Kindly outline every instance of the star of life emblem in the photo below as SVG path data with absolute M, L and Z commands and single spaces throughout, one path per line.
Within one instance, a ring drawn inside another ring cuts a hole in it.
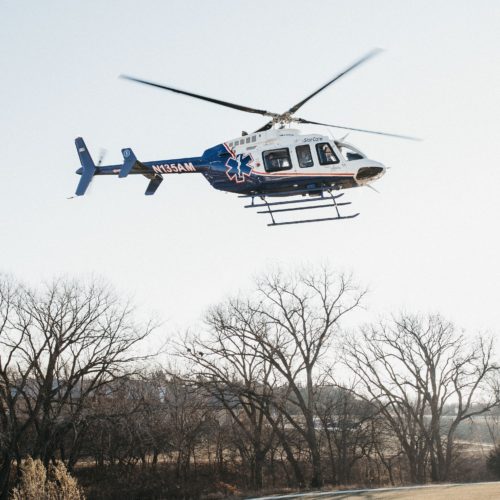
M 229 180 L 233 181 L 237 183 L 241 183 L 245 182 L 246 178 L 250 177 L 252 169 L 251 163 L 254 161 L 252 155 L 247 153 L 241 154 L 237 154 L 226 146 L 226 149 L 230 152 L 231 156 L 227 161 L 225 165 L 226 167 L 226 174 Z

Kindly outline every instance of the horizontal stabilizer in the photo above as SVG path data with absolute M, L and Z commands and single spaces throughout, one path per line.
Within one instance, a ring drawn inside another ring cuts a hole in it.
M 156 191 L 160 185 L 163 180 L 163 176 L 159 174 L 155 174 L 151 179 L 145 192 L 145 195 L 151 195 L 155 194 Z
M 75 143 L 82 167 L 81 178 L 79 182 L 75 193 L 77 197 L 84 195 L 96 171 L 96 167 L 89 152 L 83 139 L 80 137 L 75 139 Z

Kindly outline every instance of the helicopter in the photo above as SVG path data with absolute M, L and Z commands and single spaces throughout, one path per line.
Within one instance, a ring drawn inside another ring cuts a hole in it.
M 351 204 L 338 199 L 344 195 L 339 190 L 362 186 L 369 186 L 386 173 L 386 167 L 381 163 L 370 159 L 358 148 L 342 139 L 337 139 L 316 133 L 306 134 L 295 128 L 290 128 L 292 124 L 325 126 L 333 128 L 412 140 L 420 140 L 409 136 L 323 123 L 296 117 L 295 113 L 311 99 L 344 76 L 380 52 L 380 49 L 374 49 L 336 75 L 321 87 L 284 112 L 277 113 L 224 101 L 130 76 L 120 75 L 125 79 L 237 110 L 267 116 L 269 120 L 253 133 L 242 132 L 240 136 L 207 149 L 199 156 L 143 162 L 139 161 L 131 148 L 122 149 L 123 163 L 115 165 L 95 165 L 82 137 L 74 139 L 82 167 L 75 172 L 81 176 L 75 195 L 83 196 L 95 175 L 111 175 L 123 178 L 133 174 L 145 176 L 149 181 L 145 194 L 150 196 L 155 194 L 165 175 L 174 174 L 201 173 L 215 189 L 236 194 L 248 201 L 244 208 L 257 209 L 258 214 L 268 214 L 270 218 L 269 226 L 307 223 L 356 218 L 360 213 L 342 215 L 339 208 Z M 276 214 L 326 208 L 334 210 L 327 217 L 292 220 L 277 220 Z

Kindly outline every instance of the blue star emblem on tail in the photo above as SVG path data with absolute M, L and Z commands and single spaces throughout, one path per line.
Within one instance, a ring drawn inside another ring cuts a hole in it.
M 253 168 L 249 165 L 253 162 L 253 157 L 249 154 L 239 154 L 235 155 L 233 154 L 228 160 L 225 165 L 226 167 L 226 174 L 228 178 L 232 181 L 239 183 L 245 182 L 246 178 L 250 176 Z

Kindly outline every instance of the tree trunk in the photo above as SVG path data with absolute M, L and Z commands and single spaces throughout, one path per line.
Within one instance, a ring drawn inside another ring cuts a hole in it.
M 254 473 L 254 477 L 252 478 L 253 486 L 256 490 L 262 489 L 263 485 L 263 467 L 265 459 L 265 454 L 261 450 L 257 450 L 255 454 Z
M 303 473 L 290 447 L 286 441 L 282 439 L 282 445 L 286 453 L 287 459 L 291 466 L 293 470 L 297 486 L 300 488 L 303 488 L 305 484 L 305 481 Z
M 0 500 L 7 500 L 9 496 L 10 473 L 12 466 L 12 459 L 9 453 L 2 453 L 2 465 L 0 468 Z
M 8 453 L 4 453 L 2 457 L 2 465 L 0 468 L 0 500 L 7 500 L 9 491 L 9 484 L 10 474 L 12 462 L 10 455 Z
M 313 468 L 313 473 L 311 479 L 310 484 L 312 488 L 318 488 L 323 486 L 321 462 L 320 454 L 316 444 L 315 448 L 311 451 L 312 464 Z

